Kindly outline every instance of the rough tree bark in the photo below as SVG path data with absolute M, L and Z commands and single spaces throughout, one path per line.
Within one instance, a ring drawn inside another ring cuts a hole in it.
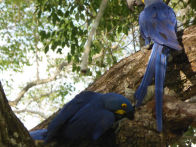
M 100 147 L 113 147 L 118 146 L 118 147 L 141 146 L 164 146 L 172 143 L 178 140 L 190 125 L 196 126 L 196 104 L 184 102 L 196 96 L 196 26 L 192 26 L 180 33 L 181 41 L 184 47 L 184 52 L 179 52 L 173 51 L 168 64 L 167 73 L 165 84 L 165 93 L 163 111 L 164 130 L 162 134 L 159 134 L 156 130 L 156 125 L 154 99 L 152 95 L 147 98 L 152 97 L 152 100 L 147 101 L 143 106 L 136 110 L 135 117 L 133 121 L 126 119 L 121 120 L 118 124 L 117 130 L 113 128 L 107 132 L 97 141 L 93 142 L 85 140 L 78 142 L 71 142 L 67 141 L 66 145 L 58 142 L 47 145 L 48 146 L 78 146 L 93 147 L 91 146 Z M 133 102 L 132 98 L 134 90 L 136 90 L 141 81 L 143 75 L 145 71 L 149 56 L 151 51 L 145 50 L 136 53 L 122 60 L 111 68 L 85 90 L 89 90 L 103 93 L 114 92 L 121 94 L 129 98 Z M 0 105 L 0 117 L 1 119 L 0 124 L 1 130 L 0 134 L 1 138 L 0 143 L 5 143 L 2 145 L 9 143 L 11 144 L 13 139 L 18 143 L 25 143 L 27 147 L 31 143 L 28 134 L 12 112 L 5 99 L 5 96 L 1 90 Z M 49 118 L 33 129 L 46 128 L 51 119 L 55 116 L 55 114 Z
M 20 121 L 15 115 L 8 104 L 8 102 L 4 93 L 1 83 L 0 84 L 0 147 L 35 147 L 34 142 L 31 138 L 28 132 Z
M 172 144 L 180 138 L 190 125 L 196 126 L 196 104 L 184 102 L 186 100 L 196 96 L 196 26 L 192 26 L 179 33 L 180 39 L 184 48 L 182 52 L 171 51 L 172 56 L 170 57 L 167 69 L 165 85 L 165 92 L 163 110 L 163 120 L 164 128 L 161 134 L 156 131 L 155 107 L 154 102 L 153 93 L 149 94 L 148 99 L 152 98 L 137 110 L 136 109 L 135 117 L 133 121 L 126 119 L 120 121 L 118 127 L 118 131 L 110 130 L 101 138 L 97 142 L 83 141 L 78 143 L 76 142 L 67 142 L 66 146 L 82 146 L 89 147 L 93 146 L 102 147 L 112 147 L 117 146 L 121 147 L 138 146 L 165 146 L 168 144 Z M 85 90 L 95 91 L 103 93 L 114 92 L 121 94 L 129 98 L 133 102 L 133 94 L 139 85 L 144 74 L 151 50 L 146 50 L 144 51 L 140 51 L 122 60 L 112 67 Z M 33 129 L 46 128 L 48 123 L 54 116 L 55 114 Z M 153 86 L 149 86 L 153 88 L 148 91 L 154 91 Z

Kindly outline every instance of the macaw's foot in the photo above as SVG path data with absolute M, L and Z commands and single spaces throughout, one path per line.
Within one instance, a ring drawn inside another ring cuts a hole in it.
M 144 46 L 140 49 L 143 50 L 150 50 L 151 49 L 151 45 L 153 44 L 149 44 Z
M 173 61 L 173 58 L 171 54 L 168 54 L 167 60 L 169 64 L 170 63 Z
M 40 146 L 44 144 L 44 140 L 36 140 L 34 141 L 36 146 Z

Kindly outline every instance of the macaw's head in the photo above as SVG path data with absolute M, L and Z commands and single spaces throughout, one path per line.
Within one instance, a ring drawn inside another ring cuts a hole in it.
M 134 109 L 131 104 L 129 100 L 123 96 L 119 94 L 113 93 L 106 93 L 108 94 L 103 94 L 102 96 L 104 103 L 106 109 L 113 112 L 117 117 L 127 117 L 131 119 L 133 119 L 134 113 Z

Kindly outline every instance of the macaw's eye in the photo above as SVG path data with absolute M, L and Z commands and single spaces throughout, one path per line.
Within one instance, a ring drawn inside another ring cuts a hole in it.
M 120 106 L 123 108 L 126 108 L 127 106 L 128 105 L 124 103 Z

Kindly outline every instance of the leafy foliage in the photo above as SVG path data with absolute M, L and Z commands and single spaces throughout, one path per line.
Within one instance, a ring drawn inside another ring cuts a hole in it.
M 73 61 L 73 71 L 79 71 L 80 69 L 79 65 L 84 46 L 88 36 L 88 31 L 92 28 L 93 21 L 96 15 L 99 10 L 99 6 L 102 0 L 92 1 L 87 0 L 77 1 L 70 0 L 68 1 L 61 1 L 63 0 L 53 1 L 48 0 L 42 1 L 37 0 L 37 12 L 40 17 L 46 14 L 55 29 L 51 30 L 50 28 L 40 31 L 42 41 L 45 41 L 45 51 L 47 52 L 51 45 L 51 50 L 58 50 L 57 47 L 64 48 L 65 45 L 70 48 L 67 58 L 69 62 Z M 110 1 L 102 18 L 91 47 L 92 49 L 89 58 L 89 62 L 93 65 L 93 56 L 99 53 L 104 50 L 103 58 L 99 61 L 96 61 L 96 66 L 102 67 L 106 66 L 111 65 L 117 62 L 118 55 L 114 55 L 111 50 L 112 44 L 120 42 L 124 34 L 128 35 L 130 20 L 137 21 L 139 12 L 137 7 L 135 13 L 130 14 L 129 10 L 126 5 L 125 1 Z M 123 47 L 119 45 L 118 49 L 122 51 Z M 50 41 L 50 45 L 46 43 Z
M 7 0 L 0 3 L 0 11 L 1 15 L 0 22 L 1 23 L 0 28 L 1 41 L 0 50 L 0 70 L 5 71 L 23 71 L 24 67 L 43 62 L 47 55 L 47 67 L 44 77 L 52 77 L 54 72 L 61 63 L 66 62 L 70 65 L 71 69 L 67 67 L 62 70 L 55 80 L 50 83 L 33 87 L 27 92 L 19 105 L 24 104 L 31 108 L 37 107 L 43 110 L 42 106 L 53 104 L 54 106 L 49 110 L 54 111 L 61 104 L 66 101 L 65 97 L 75 90 L 75 85 L 83 80 L 86 84 L 98 77 L 110 67 L 124 57 L 140 49 L 142 42 L 139 37 L 138 18 L 143 6 L 134 6 L 133 10 L 129 10 L 126 4 L 126 1 L 118 0 L 109 1 L 105 11 L 92 42 L 90 55 L 89 58 L 89 69 L 87 72 L 87 76 L 85 78 L 80 72 L 80 65 L 81 59 L 88 36 L 95 18 L 99 10 L 101 0 L 35 0 L 37 1 L 30 0 L 26 1 L 22 0 Z M 173 0 L 168 4 L 175 10 L 181 27 L 184 28 L 195 23 L 195 17 L 196 5 L 195 0 L 182 1 L 180 0 Z M 9 86 L 8 89 L 10 94 L 13 89 L 13 85 L 9 83 L 14 83 L 15 80 L 11 81 L 11 76 L 9 80 L 4 82 Z M 52 58 L 55 52 L 61 54 L 62 57 Z M 32 75 L 31 80 L 36 79 L 36 75 Z M 20 82 L 20 86 L 24 87 L 25 83 Z M 42 67 L 38 67 L 39 70 L 43 70 Z M 52 54 L 49 53 L 53 50 Z M 183 16 L 181 12 L 184 12 Z
M 188 4 L 189 3 L 190 3 L 192 8 L 192 9 L 196 10 L 196 1 L 194 0 L 189 0 Z
M 15 1 L 14 3 L 8 0 L 4 3 L 0 3 L 1 15 L 0 22 L 1 24 L 0 29 L 0 33 L 2 40 L 0 47 L 0 69 L 2 70 L 11 69 L 15 71 L 21 70 L 21 69 L 24 65 L 28 65 L 30 64 L 29 60 L 25 56 L 29 50 L 32 50 L 31 41 L 30 43 L 31 38 L 30 34 L 32 34 L 32 32 L 28 31 L 31 26 L 31 19 L 34 19 L 29 14 L 29 10 L 26 9 L 30 6 L 25 4 L 20 3 L 20 1 Z M 26 19 L 23 19 L 24 15 L 25 14 L 27 15 Z

